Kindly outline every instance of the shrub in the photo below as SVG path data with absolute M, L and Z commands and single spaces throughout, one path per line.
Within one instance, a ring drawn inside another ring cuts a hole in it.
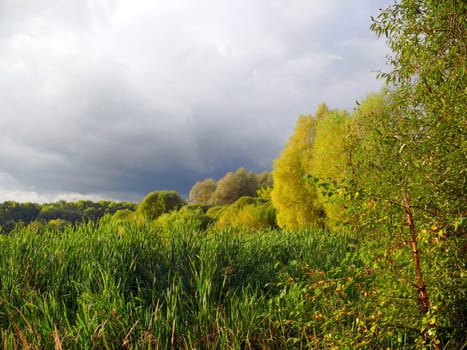
M 245 196 L 242 197 L 219 214 L 217 225 L 219 227 L 246 227 L 257 230 L 262 229 L 271 228 L 276 226 L 275 215 L 275 211 L 270 201 L 264 199 Z
M 161 214 L 170 212 L 170 211 L 179 209 L 184 203 L 182 197 L 175 191 L 155 191 L 148 194 L 142 201 L 138 206 L 138 212 L 140 212 L 146 220 L 151 221 L 157 219 Z

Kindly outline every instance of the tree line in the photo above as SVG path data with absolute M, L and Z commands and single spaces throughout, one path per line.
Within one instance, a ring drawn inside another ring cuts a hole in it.
M 169 234 L 174 227 L 183 228 L 196 228 L 203 231 L 209 228 L 220 228 L 225 227 L 259 229 L 272 228 L 276 227 L 276 212 L 270 199 L 270 193 L 273 185 L 272 172 L 265 172 L 258 174 L 242 167 L 234 171 L 228 172 L 217 181 L 211 178 L 196 182 L 190 191 L 188 200 L 183 199 L 181 195 L 175 191 L 171 190 L 154 191 L 146 195 L 144 199 L 138 204 L 135 211 L 124 210 L 116 212 L 112 219 L 119 220 L 130 220 L 142 223 L 150 223 L 161 229 L 165 229 Z
M 188 200 L 184 199 L 179 193 L 173 190 L 154 191 L 147 194 L 140 203 L 108 201 L 96 201 L 82 200 L 74 202 L 60 201 L 53 203 L 40 204 L 36 203 L 20 203 L 13 201 L 7 201 L 0 204 L 0 232 L 6 234 L 26 226 L 37 231 L 42 231 L 47 226 L 62 229 L 69 225 L 92 221 L 96 223 L 106 215 L 112 216 L 116 220 L 130 220 L 152 222 L 163 216 L 158 222 L 162 223 L 165 219 L 174 222 L 187 221 L 189 217 L 195 216 L 200 222 L 200 227 L 207 228 L 207 223 L 211 224 L 219 219 L 221 211 L 243 197 L 247 198 L 234 206 L 237 210 L 230 209 L 221 221 L 225 225 L 244 225 L 243 221 L 247 221 L 250 227 L 275 227 L 275 213 L 270 202 L 267 198 L 257 198 L 267 196 L 272 187 L 272 175 L 269 171 L 259 174 L 239 167 L 236 171 L 228 172 L 217 181 L 211 178 L 196 182 L 190 192 Z M 245 220 L 238 220 L 240 208 L 244 213 Z M 254 213 L 262 206 L 268 214 Z M 212 207 L 210 213 L 205 212 Z
M 91 221 L 96 222 L 106 214 L 113 214 L 121 210 L 135 210 L 137 204 L 129 202 L 124 202 L 108 201 L 102 200 L 97 202 L 86 200 L 82 200 L 73 202 L 61 201 L 43 204 L 33 203 L 20 203 L 13 201 L 7 201 L 0 204 L 0 233 L 6 234 L 18 229 L 30 225 L 40 231 L 45 225 L 49 225 L 59 227 L 63 227 L 69 224 L 74 224 Z

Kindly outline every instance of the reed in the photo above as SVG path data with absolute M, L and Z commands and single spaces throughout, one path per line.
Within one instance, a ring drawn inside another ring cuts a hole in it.
M 175 229 L 169 235 L 148 225 L 102 219 L 99 225 L 88 224 L 67 228 L 62 232 L 45 232 L 41 234 L 26 229 L 13 235 L 0 237 L 0 326 L 1 348 L 10 349 L 213 349 L 304 348 L 324 340 L 324 333 L 329 327 L 352 333 L 352 322 L 324 327 L 317 315 L 330 317 L 351 301 L 358 302 L 360 295 L 349 293 L 345 301 L 335 290 L 335 281 L 349 277 L 349 265 L 358 268 L 360 264 L 356 250 L 358 239 L 352 236 L 315 229 L 290 232 L 275 230 L 257 232 L 237 231 L 231 229 L 203 232 Z M 323 282 L 314 295 L 311 285 Z M 348 292 L 354 287 L 347 285 Z

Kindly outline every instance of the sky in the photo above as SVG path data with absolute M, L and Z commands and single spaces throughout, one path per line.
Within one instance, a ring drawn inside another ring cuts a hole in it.
M 376 79 L 377 72 L 384 69 L 389 52 L 383 39 L 378 39 L 369 29 L 371 18 L 393 1 L 387 0 L 49 0 L 0 0 L 0 203 L 7 200 L 41 202 L 84 199 L 106 199 L 139 201 L 149 192 L 156 190 L 175 190 L 185 196 L 196 181 L 211 177 L 217 179 L 241 166 L 257 172 L 268 171 L 289 137 L 300 114 L 313 114 L 319 103 L 325 102 L 330 108 L 353 110 L 356 101 L 381 88 L 384 82 Z

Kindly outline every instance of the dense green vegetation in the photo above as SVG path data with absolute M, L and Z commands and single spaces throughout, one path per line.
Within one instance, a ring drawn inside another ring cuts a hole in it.
M 359 102 L 352 113 L 320 105 L 315 115 L 299 116 L 294 133 L 273 165 L 273 172 L 259 175 L 241 168 L 218 180 L 208 179 L 195 183 L 187 205 L 176 191 L 152 191 L 140 204 L 106 204 L 102 210 L 90 203 L 71 211 L 77 204 L 59 202 L 59 216 L 52 205 L 5 203 L 0 208 L 0 217 L 5 235 L 0 236 L 0 333 L 3 349 L 81 348 L 136 349 L 197 348 L 248 349 L 273 348 L 461 349 L 466 347 L 467 312 L 466 187 L 467 181 L 465 43 L 466 3 L 459 1 L 400 0 L 387 8 L 373 21 L 372 30 L 385 37 L 393 52 L 392 71 L 381 75 L 387 80 L 386 89 Z
M 94 202 L 89 200 L 82 200 L 75 202 L 60 201 L 53 203 L 38 204 L 34 203 L 20 203 L 12 201 L 8 201 L 0 204 L 0 234 L 6 234 L 16 230 L 20 230 L 25 226 L 30 225 L 36 228 L 44 228 L 48 226 L 56 227 L 65 225 L 82 223 L 90 221 L 96 222 L 102 217 L 107 214 L 112 214 L 122 210 L 135 210 L 137 204 L 129 202 L 119 202 L 102 200 L 98 202 Z
M 0 296 L 0 335 L 4 349 L 25 348 L 113 349 L 220 348 L 229 349 L 286 348 L 417 348 L 427 340 L 419 325 L 433 331 L 437 329 L 442 346 L 453 349 L 461 347 L 462 337 L 458 323 L 449 321 L 448 315 L 461 316 L 453 313 L 465 290 L 454 280 L 438 280 L 434 278 L 439 271 L 429 269 L 427 275 L 435 300 L 446 294 L 453 298 L 445 303 L 435 303 L 441 314 L 421 317 L 409 286 L 400 285 L 394 278 L 387 281 L 388 269 L 381 269 L 372 251 L 374 245 L 362 235 L 312 228 L 287 232 L 274 230 L 259 231 L 226 229 L 200 230 L 195 220 L 192 226 L 186 220 L 183 227 L 173 220 L 164 226 L 112 218 L 106 215 L 97 225 L 91 223 L 65 228 L 59 233 L 53 230 L 38 233 L 31 228 L 0 238 Z M 444 247 L 453 254 L 457 251 L 454 243 Z M 424 266 L 436 266 L 439 261 L 431 262 L 424 258 Z
M 59 234 L 51 230 L 40 235 L 30 230 L 0 238 L 1 307 L 0 318 L 2 344 L 4 348 L 110 348 L 245 348 L 301 346 L 320 344 L 338 345 L 350 342 L 352 334 L 365 337 L 360 331 L 354 313 L 358 312 L 357 304 L 348 303 L 364 301 L 374 278 L 362 272 L 363 265 L 356 250 L 358 242 L 356 237 L 310 229 L 291 233 L 268 231 L 253 233 L 245 231 L 221 230 L 201 234 L 197 229 L 180 231 L 173 227 L 170 235 L 147 224 L 141 225 L 104 218 L 98 227 L 91 224 L 66 229 Z M 380 344 L 390 344 L 390 338 Z

